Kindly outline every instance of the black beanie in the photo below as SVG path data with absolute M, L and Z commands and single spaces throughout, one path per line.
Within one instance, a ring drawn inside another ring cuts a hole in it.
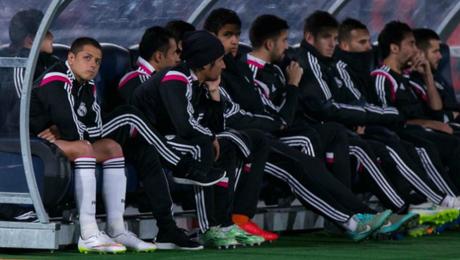
M 182 57 L 191 68 L 200 68 L 216 60 L 225 54 L 224 48 L 220 40 L 210 33 L 202 30 L 190 32 L 185 34 L 185 37 L 182 43 L 183 48 L 182 53 Z

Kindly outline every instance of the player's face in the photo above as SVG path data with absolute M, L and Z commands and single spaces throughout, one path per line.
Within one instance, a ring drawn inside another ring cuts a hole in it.
M 219 79 L 223 69 L 225 69 L 225 64 L 223 58 L 223 55 L 214 62 L 214 64 L 208 64 L 204 66 L 205 80 L 206 81 L 214 81 L 218 79 Z
M 417 53 L 417 49 L 415 43 L 415 39 L 412 33 L 408 34 L 407 34 L 401 42 L 399 46 L 399 51 L 396 53 L 399 61 L 402 66 L 407 65 Z
M 179 64 L 180 60 L 179 54 L 180 52 L 176 43 L 175 39 L 171 38 L 169 40 L 169 47 L 166 53 L 161 53 L 161 61 L 160 63 L 161 69 L 168 67 L 172 67 L 178 64 Z
M 344 44 L 341 44 L 342 49 L 346 51 L 353 52 L 366 52 L 371 50 L 372 48 L 370 40 L 370 35 L 368 30 L 360 29 L 355 29 L 350 32 L 350 37 L 348 41 L 344 42 Z
M 45 37 L 43 41 L 41 46 L 40 51 L 43 52 L 50 54 L 54 53 L 53 52 L 53 45 L 54 37 L 52 33 L 50 32 L 48 32 Z
M 271 58 L 271 62 L 277 62 L 282 60 L 285 54 L 285 52 L 288 48 L 289 47 L 288 42 L 288 30 L 283 30 L 278 37 L 273 39 L 274 44 L 272 49 L 270 53 Z
M 338 33 L 337 29 L 333 28 L 331 28 L 318 33 L 317 37 L 312 37 L 310 44 L 312 44 L 319 53 L 323 56 L 328 57 L 332 57 L 336 46 L 337 44 Z
M 437 69 L 438 66 L 441 59 L 442 59 L 442 55 L 440 49 L 440 41 L 435 39 L 431 39 L 430 41 L 429 39 L 429 46 L 425 51 L 425 55 L 432 69 Z
M 84 45 L 81 51 L 76 54 L 69 52 L 68 59 L 69 65 L 72 71 L 78 80 L 82 81 L 86 81 L 91 80 L 95 78 L 99 70 L 101 63 L 102 58 L 102 54 L 101 50 L 91 45 Z
M 234 57 L 237 53 L 241 31 L 238 25 L 234 24 L 226 24 L 217 32 L 217 37 L 221 42 L 224 47 L 225 51 L 226 54 L 231 53 Z

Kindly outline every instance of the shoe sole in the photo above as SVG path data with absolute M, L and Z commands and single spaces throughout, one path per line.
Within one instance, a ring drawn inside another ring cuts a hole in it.
M 205 248 L 215 248 L 220 250 L 223 249 L 236 249 L 237 246 L 242 244 L 237 243 L 239 242 L 225 245 L 217 245 L 210 241 L 211 242 L 205 243 L 204 244 Z
M 126 253 L 126 250 L 112 251 L 104 251 L 94 250 L 90 249 L 82 248 L 79 247 L 78 249 L 80 253 L 85 254 L 90 254 L 88 253 L 95 254 L 122 254 Z
M 227 250 L 232 249 L 236 249 L 237 247 L 237 245 L 227 245 L 225 246 L 217 246 L 216 248 L 219 250 L 223 250 L 223 249 Z
M 423 225 L 416 228 L 409 230 L 407 235 L 414 238 L 419 237 L 426 235 L 431 235 L 435 233 L 434 228 L 430 226 L 424 225 Z
M 244 246 L 251 246 L 249 247 L 255 246 L 259 246 L 264 242 L 266 241 L 264 240 L 265 241 L 256 242 L 242 241 L 241 239 L 241 241 L 237 239 L 237 240 L 239 244 L 239 245 Z
M 160 243 L 156 242 L 155 244 L 156 244 L 158 250 L 182 250 L 195 251 L 204 249 L 204 247 L 203 246 L 195 247 L 181 247 L 173 243 Z
M 218 183 L 226 177 L 226 172 L 224 172 L 223 176 L 216 180 L 212 182 L 208 183 L 203 183 L 184 178 L 177 177 L 173 177 L 174 182 L 179 184 L 188 185 L 193 185 L 206 187 L 207 186 L 211 186 Z
M 128 251 L 130 251 L 138 253 L 151 253 L 156 251 L 157 249 L 158 248 L 150 249 L 139 250 L 133 249 L 129 249 L 128 247 Z

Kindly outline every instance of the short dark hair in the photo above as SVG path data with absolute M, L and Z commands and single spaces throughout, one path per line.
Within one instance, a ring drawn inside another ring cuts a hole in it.
M 253 47 L 257 48 L 261 47 L 266 40 L 271 39 L 277 37 L 284 31 L 290 29 L 286 21 L 274 15 L 266 14 L 267 15 L 262 15 L 256 18 L 253 22 L 250 29 L 249 35 L 250 41 Z
M 97 48 L 102 51 L 102 48 L 99 42 L 96 40 L 92 38 L 88 37 L 80 37 L 73 41 L 70 48 L 70 52 L 71 52 L 76 55 L 76 54 L 82 50 L 84 46 L 89 45 L 93 46 L 93 47 Z
M 430 47 L 430 40 L 439 40 L 440 42 L 440 38 L 438 34 L 434 31 L 430 29 L 426 28 L 418 28 L 413 30 L 414 36 L 416 40 L 416 44 L 419 49 L 426 50 Z
M 169 47 L 170 39 L 175 39 L 172 33 L 166 29 L 162 27 L 158 26 L 154 26 L 145 30 L 139 45 L 139 56 L 148 61 L 156 51 L 159 51 L 165 53 L 168 51 Z
M 26 37 L 29 36 L 35 37 L 42 19 L 43 17 L 43 12 L 39 10 L 35 9 L 30 9 L 17 12 L 12 18 L 9 25 L 9 35 L 12 46 L 17 47 L 22 47 L 23 44 Z
M 171 20 L 173 21 L 169 21 L 164 28 L 171 32 L 177 42 L 178 42 L 182 41 L 186 32 L 194 31 L 197 29 L 193 25 L 189 23 L 182 20 Z
M 308 32 L 312 34 L 315 38 L 318 34 L 325 31 L 325 30 L 332 29 L 337 29 L 339 25 L 338 21 L 330 14 L 327 12 L 318 10 L 313 13 L 305 19 L 304 26 L 304 33 Z
M 228 24 L 237 25 L 240 29 L 241 27 L 241 21 L 237 13 L 232 10 L 223 8 L 217 8 L 219 9 L 214 9 L 207 17 L 204 23 L 203 29 L 204 27 L 204 29 L 217 35 L 217 34 L 221 28 Z
M 390 52 L 390 45 L 393 44 L 400 45 L 401 43 L 408 34 L 412 34 L 412 29 L 405 23 L 398 21 L 392 21 L 387 23 L 383 29 L 380 33 L 378 37 L 378 44 L 382 60 L 389 56 Z
M 350 39 L 351 31 L 356 30 L 368 30 L 368 28 L 362 23 L 358 20 L 351 18 L 347 18 L 339 25 L 338 32 L 338 41 L 340 42 L 345 41 Z

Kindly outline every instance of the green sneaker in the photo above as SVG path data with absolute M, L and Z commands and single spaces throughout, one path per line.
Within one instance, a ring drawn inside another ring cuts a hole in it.
M 355 214 L 353 217 L 357 222 L 358 225 L 355 231 L 347 231 L 347 235 L 354 241 L 360 241 L 368 237 L 376 230 L 382 226 L 392 213 L 392 210 L 386 210 L 376 214 Z
M 429 209 L 415 209 L 411 210 L 411 212 L 416 213 L 420 215 L 419 224 L 427 224 L 442 225 L 451 222 L 455 220 L 459 217 L 460 212 L 456 209 L 440 207 L 441 206 L 436 206 Z
M 240 228 L 236 225 L 232 225 L 230 226 L 225 228 L 221 228 L 222 232 L 223 232 L 228 236 L 233 238 L 240 244 L 244 246 L 250 246 L 259 245 L 265 241 L 266 240 L 262 237 L 250 234 Z
M 407 235 L 414 238 L 423 236 L 427 235 L 431 235 L 435 233 L 434 230 L 434 228 L 428 225 L 420 225 L 412 229 L 408 230 Z
M 405 234 L 409 230 L 413 229 L 418 226 L 419 218 L 419 214 L 412 212 L 407 213 L 409 214 L 401 215 L 397 214 L 393 214 L 386 220 L 385 224 L 380 227 L 373 235 L 374 238 L 381 240 L 392 239 L 395 235 L 400 234 Z
M 218 227 L 212 227 L 204 233 L 201 238 L 205 247 L 212 247 L 220 249 L 224 248 L 226 249 L 231 248 L 235 248 L 238 243 L 236 239 L 234 237 L 228 236 Z

